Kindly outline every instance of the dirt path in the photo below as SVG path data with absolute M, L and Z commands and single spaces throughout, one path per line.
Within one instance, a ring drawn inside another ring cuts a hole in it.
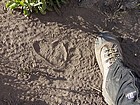
M 48 13 L 44 16 L 40 15 L 34 15 L 28 19 L 17 13 L 13 14 L 9 11 L 8 12 L 3 10 L 3 4 L 1 4 L 0 15 L 0 88 L 1 92 L 0 97 L 0 105 L 106 105 L 101 94 L 102 77 L 94 55 L 94 41 L 96 36 L 94 33 L 98 32 L 102 30 L 109 31 L 113 32 L 116 36 L 121 37 L 120 40 L 123 50 L 126 63 L 128 66 L 138 71 L 140 67 L 140 24 L 140 18 L 138 11 L 128 12 L 124 12 L 116 15 L 116 17 L 110 17 L 103 13 L 93 6 L 84 6 L 80 7 L 73 3 L 69 5 L 62 8 L 62 15 L 59 16 L 55 13 Z

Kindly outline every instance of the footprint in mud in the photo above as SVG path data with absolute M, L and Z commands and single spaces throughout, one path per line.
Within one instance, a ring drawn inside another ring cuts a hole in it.
M 65 47 L 63 43 L 58 40 L 51 42 L 47 42 L 46 40 L 42 40 L 40 41 L 35 41 L 33 44 L 34 51 L 39 59 L 42 59 L 46 64 L 52 68 L 57 70 L 58 69 L 63 69 L 65 67 L 65 63 L 67 59 L 67 52 Z
M 71 53 L 69 53 L 70 63 L 74 66 L 76 66 L 80 64 L 80 60 L 81 56 L 80 52 L 78 48 L 71 48 L 69 52 Z

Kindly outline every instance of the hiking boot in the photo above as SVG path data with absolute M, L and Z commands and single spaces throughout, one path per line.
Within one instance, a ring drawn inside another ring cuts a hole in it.
M 119 58 L 119 59 L 123 60 L 122 53 L 122 51 L 118 40 L 112 35 L 110 34 L 112 33 L 103 33 L 101 34 L 97 37 L 97 38 L 95 42 L 95 53 L 98 64 L 100 69 L 103 76 L 102 92 L 102 93 L 104 97 L 106 102 L 110 105 L 114 105 L 114 104 L 110 96 L 109 96 L 105 87 L 106 85 L 106 81 L 107 75 L 110 69 L 109 69 L 112 64 Z

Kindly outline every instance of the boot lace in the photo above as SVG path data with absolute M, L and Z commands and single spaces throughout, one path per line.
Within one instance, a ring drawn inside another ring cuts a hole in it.
M 119 54 L 118 48 L 114 48 L 117 46 L 113 46 L 113 47 L 106 50 L 105 51 L 108 57 L 109 58 L 105 61 L 108 62 L 111 64 L 113 64 L 116 60 L 116 59 L 120 57 L 120 52 Z

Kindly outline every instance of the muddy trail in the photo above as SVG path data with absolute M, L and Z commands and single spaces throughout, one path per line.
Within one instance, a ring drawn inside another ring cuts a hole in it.
M 45 15 L 41 15 L 33 14 L 29 18 L 25 17 L 19 12 L 13 12 L 4 9 L 4 5 L 2 1 L 0 3 L 0 60 L 0 105 L 107 105 L 104 101 L 101 91 L 102 80 L 102 76 L 99 68 L 96 61 L 94 51 L 94 41 L 96 36 L 98 32 L 107 31 L 111 32 L 118 37 L 122 47 L 124 59 L 126 65 L 139 73 L 140 69 L 140 14 L 139 10 L 133 8 L 134 5 L 127 4 L 123 7 L 123 11 L 114 11 L 119 9 L 119 7 L 113 8 L 115 5 L 110 8 L 110 3 L 106 6 L 102 4 L 101 0 L 84 0 L 79 5 L 76 1 L 72 1 L 67 5 L 63 6 L 61 10 L 62 14 L 60 16 L 54 12 L 49 12 Z

